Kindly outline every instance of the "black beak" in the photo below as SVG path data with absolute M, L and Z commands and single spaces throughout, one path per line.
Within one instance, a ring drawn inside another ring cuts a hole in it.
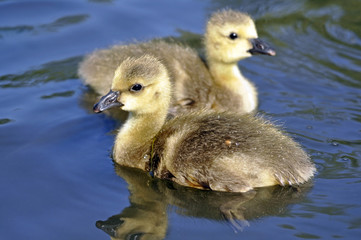
M 274 56 L 276 55 L 276 51 L 268 44 L 262 40 L 257 38 L 253 39 L 250 39 L 251 42 L 253 46 L 253 48 L 247 51 L 253 55 L 260 54 L 272 56 Z
M 109 235 L 114 238 L 117 237 L 117 228 L 123 224 L 124 222 L 124 220 L 119 219 L 121 218 L 115 219 L 117 218 L 112 219 L 112 217 L 106 221 L 102 221 L 100 220 L 96 222 L 96 227 L 102 230 Z
M 115 107 L 120 107 L 124 105 L 117 100 L 120 94 L 120 92 L 118 91 L 114 91 L 110 90 L 106 95 L 101 98 L 99 102 L 94 105 L 93 110 L 95 113 L 99 113 L 107 109 Z

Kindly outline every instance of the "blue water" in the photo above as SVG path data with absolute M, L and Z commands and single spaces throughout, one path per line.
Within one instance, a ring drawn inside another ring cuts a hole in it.
M 339 1 L 335 0 L 321 1 L 268 1 L 258 0 L 220 1 L 150 1 L 74 0 L 70 1 L 32 0 L 17 1 L 1 0 L 0 6 L 0 239 L 111 239 L 105 230 L 121 239 L 359 239 L 361 235 L 361 56 L 361 2 L 357 0 Z M 91 90 L 84 86 L 77 75 L 77 65 L 84 55 L 96 49 L 119 43 L 173 36 L 194 47 L 198 47 L 206 19 L 214 10 L 229 7 L 247 12 L 254 17 L 260 37 L 270 42 L 277 51 L 277 57 L 256 56 L 239 63 L 241 70 L 258 88 L 260 101 L 259 112 L 279 124 L 303 146 L 317 166 L 318 172 L 311 186 L 305 186 L 298 190 L 277 188 L 260 189 L 255 196 L 213 193 L 184 188 L 150 178 L 147 174 L 126 169 L 115 169 L 110 157 L 115 131 L 121 124 L 118 118 L 103 114 L 94 115 L 91 111 L 95 98 Z M 236 209 L 242 231 L 225 220 L 218 209 L 226 204 Z

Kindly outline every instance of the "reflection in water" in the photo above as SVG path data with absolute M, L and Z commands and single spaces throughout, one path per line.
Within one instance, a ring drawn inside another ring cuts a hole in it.
M 11 119 L 5 118 L 1 118 L 0 121 L 0 125 L 5 124 L 6 124 L 12 121 Z
M 37 35 L 43 32 L 54 32 L 59 31 L 63 28 L 82 23 L 83 22 L 90 16 L 87 15 L 75 15 L 71 16 L 65 16 L 55 20 L 53 22 L 35 26 L 23 24 L 15 26 L 7 27 L 0 27 L 0 39 L 3 38 L 10 38 L 14 36 L 18 36 L 21 34 Z
M 66 91 L 62 92 L 59 92 L 48 95 L 45 95 L 40 98 L 44 99 L 49 99 L 57 97 L 69 97 L 71 96 L 76 92 L 72 91 Z
M 0 76 L 0 88 L 18 88 L 34 86 L 42 84 L 53 81 L 57 82 L 66 80 L 71 79 L 77 79 L 77 67 L 79 60 L 80 62 L 81 57 L 72 57 L 63 60 L 51 62 L 44 64 L 37 68 L 29 70 L 20 74 L 11 74 Z
M 115 168 L 118 175 L 126 180 L 129 185 L 130 197 L 130 206 L 125 208 L 120 214 L 115 215 L 104 221 L 97 221 L 96 226 L 110 235 L 112 239 L 163 239 L 166 235 L 168 224 L 167 210 L 169 206 L 173 206 L 176 212 L 182 215 L 228 222 L 235 232 L 240 231 L 246 226 L 249 226 L 248 220 L 254 219 L 267 216 L 285 214 L 289 205 L 301 201 L 309 189 L 309 185 L 298 189 L 290 187 L 284 188 L 278 186 L 258 189 L 248 193 L 229 193 L 209 191 L 205 191 L 184 187 L 168 181 L 152 178 L 146 173 L 137 169 L 126 168 L 117 165 Z
M 71 16 L 66 16 L 58 19 L 53 22 L 48 24 L 44 24 L 40 26 L 40 29 L 43 29 L 49 31 L 56 31 L 63 27 L 69 26 L 74 24 L 78 24 L 86 20 L 89 16 L 87 15 L 75 15 Z

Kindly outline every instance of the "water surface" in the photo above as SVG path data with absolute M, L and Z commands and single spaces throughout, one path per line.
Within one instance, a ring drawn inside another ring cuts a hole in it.
M 340 1 L 335 0 L 321 1 L 269 1 L 257 0 L 221 1 L 132 1 L 92 0 L 63 1 L 37 0 L 18 1 L 2 0 L 0 4 L 0 149 L 1 157 L 0 180 L 0 239 L 110 239 L 109 234 L 124 239 L 220 239 L 357 239 L 361 236 L 361 91 L 361 14 L 361 2 L 356 0 Z M 181 41 L 199 49 L 206 19 L 213 11 L 225 7 L 246 11 L 254 17 L 260 37 L 271 43 L 277 51 L 277 57 L 256 56 L 239 63 L 242 72 L 258 86 L 260 102 L 259 112 L 284 127 L 287 132 L 298 141 L 311 156 L 319 171 L 312 184 L 299 189 L 273 188 L 260 189 L 255 195 L 224 194 L 194 190 L 153 179 L 141 172 L 114 167 L 110 157 L 115 131 L 122 122 L 106 114 L 96 115 L 91 112 L 93 94 L 77 77 L 77 65 L 84 55 L 96 49 L 119 43 L 148 40 L 157 37 L 177 37 Z M 219 208 L 232 209 L 239 220 L 234 226 L 225 220 Z

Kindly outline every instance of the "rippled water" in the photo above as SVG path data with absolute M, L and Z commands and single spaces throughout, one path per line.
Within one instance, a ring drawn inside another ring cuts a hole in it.
M 47 1 L 43 0 L 13 1 L 1 0 L 0 5 L 0 143 L 1 162 L 0 173 L 0 239 L 107 239 L 116 234 L 121 239 L 241 239 L 358 239 L 361 235 L 361 90 L 361 2 L 357 0 L 339 1 L 335 0 L 321 1 L 265 1 L 261 0 L 219 1 L 120 1 L 105 0 L 73 1 Z M 255 56 L 240 63 L 241 71 L 258 86 L 260 101 L 259 111 L 281 124 L 308 151 L 319 170 L 312 186 L 305 186 L 298 191 L 285 188 L 265 188 L 253 195 L 225 194 L 188 189 L 150 178 L 144 173 L 114 167 L 110 158 L 115 129 L 122 123 L 108 115 L 96 115 L 91 113 L 93 95 L 90 90 L 83 86 L 76 73 L 77 65 L 83 56 L 97 48 L 103 48 L 116 43 L 174 36 L 194 47 L 199 47 L 206 19 L 212 11 L 226 7 L 248 11 L 255 19 L 260 37 L 273 44 L 278 53 L 276 57 Z M 233 225 L 225 221 L 220 209 L 235 209 L 236 217 L 245 220 Z

